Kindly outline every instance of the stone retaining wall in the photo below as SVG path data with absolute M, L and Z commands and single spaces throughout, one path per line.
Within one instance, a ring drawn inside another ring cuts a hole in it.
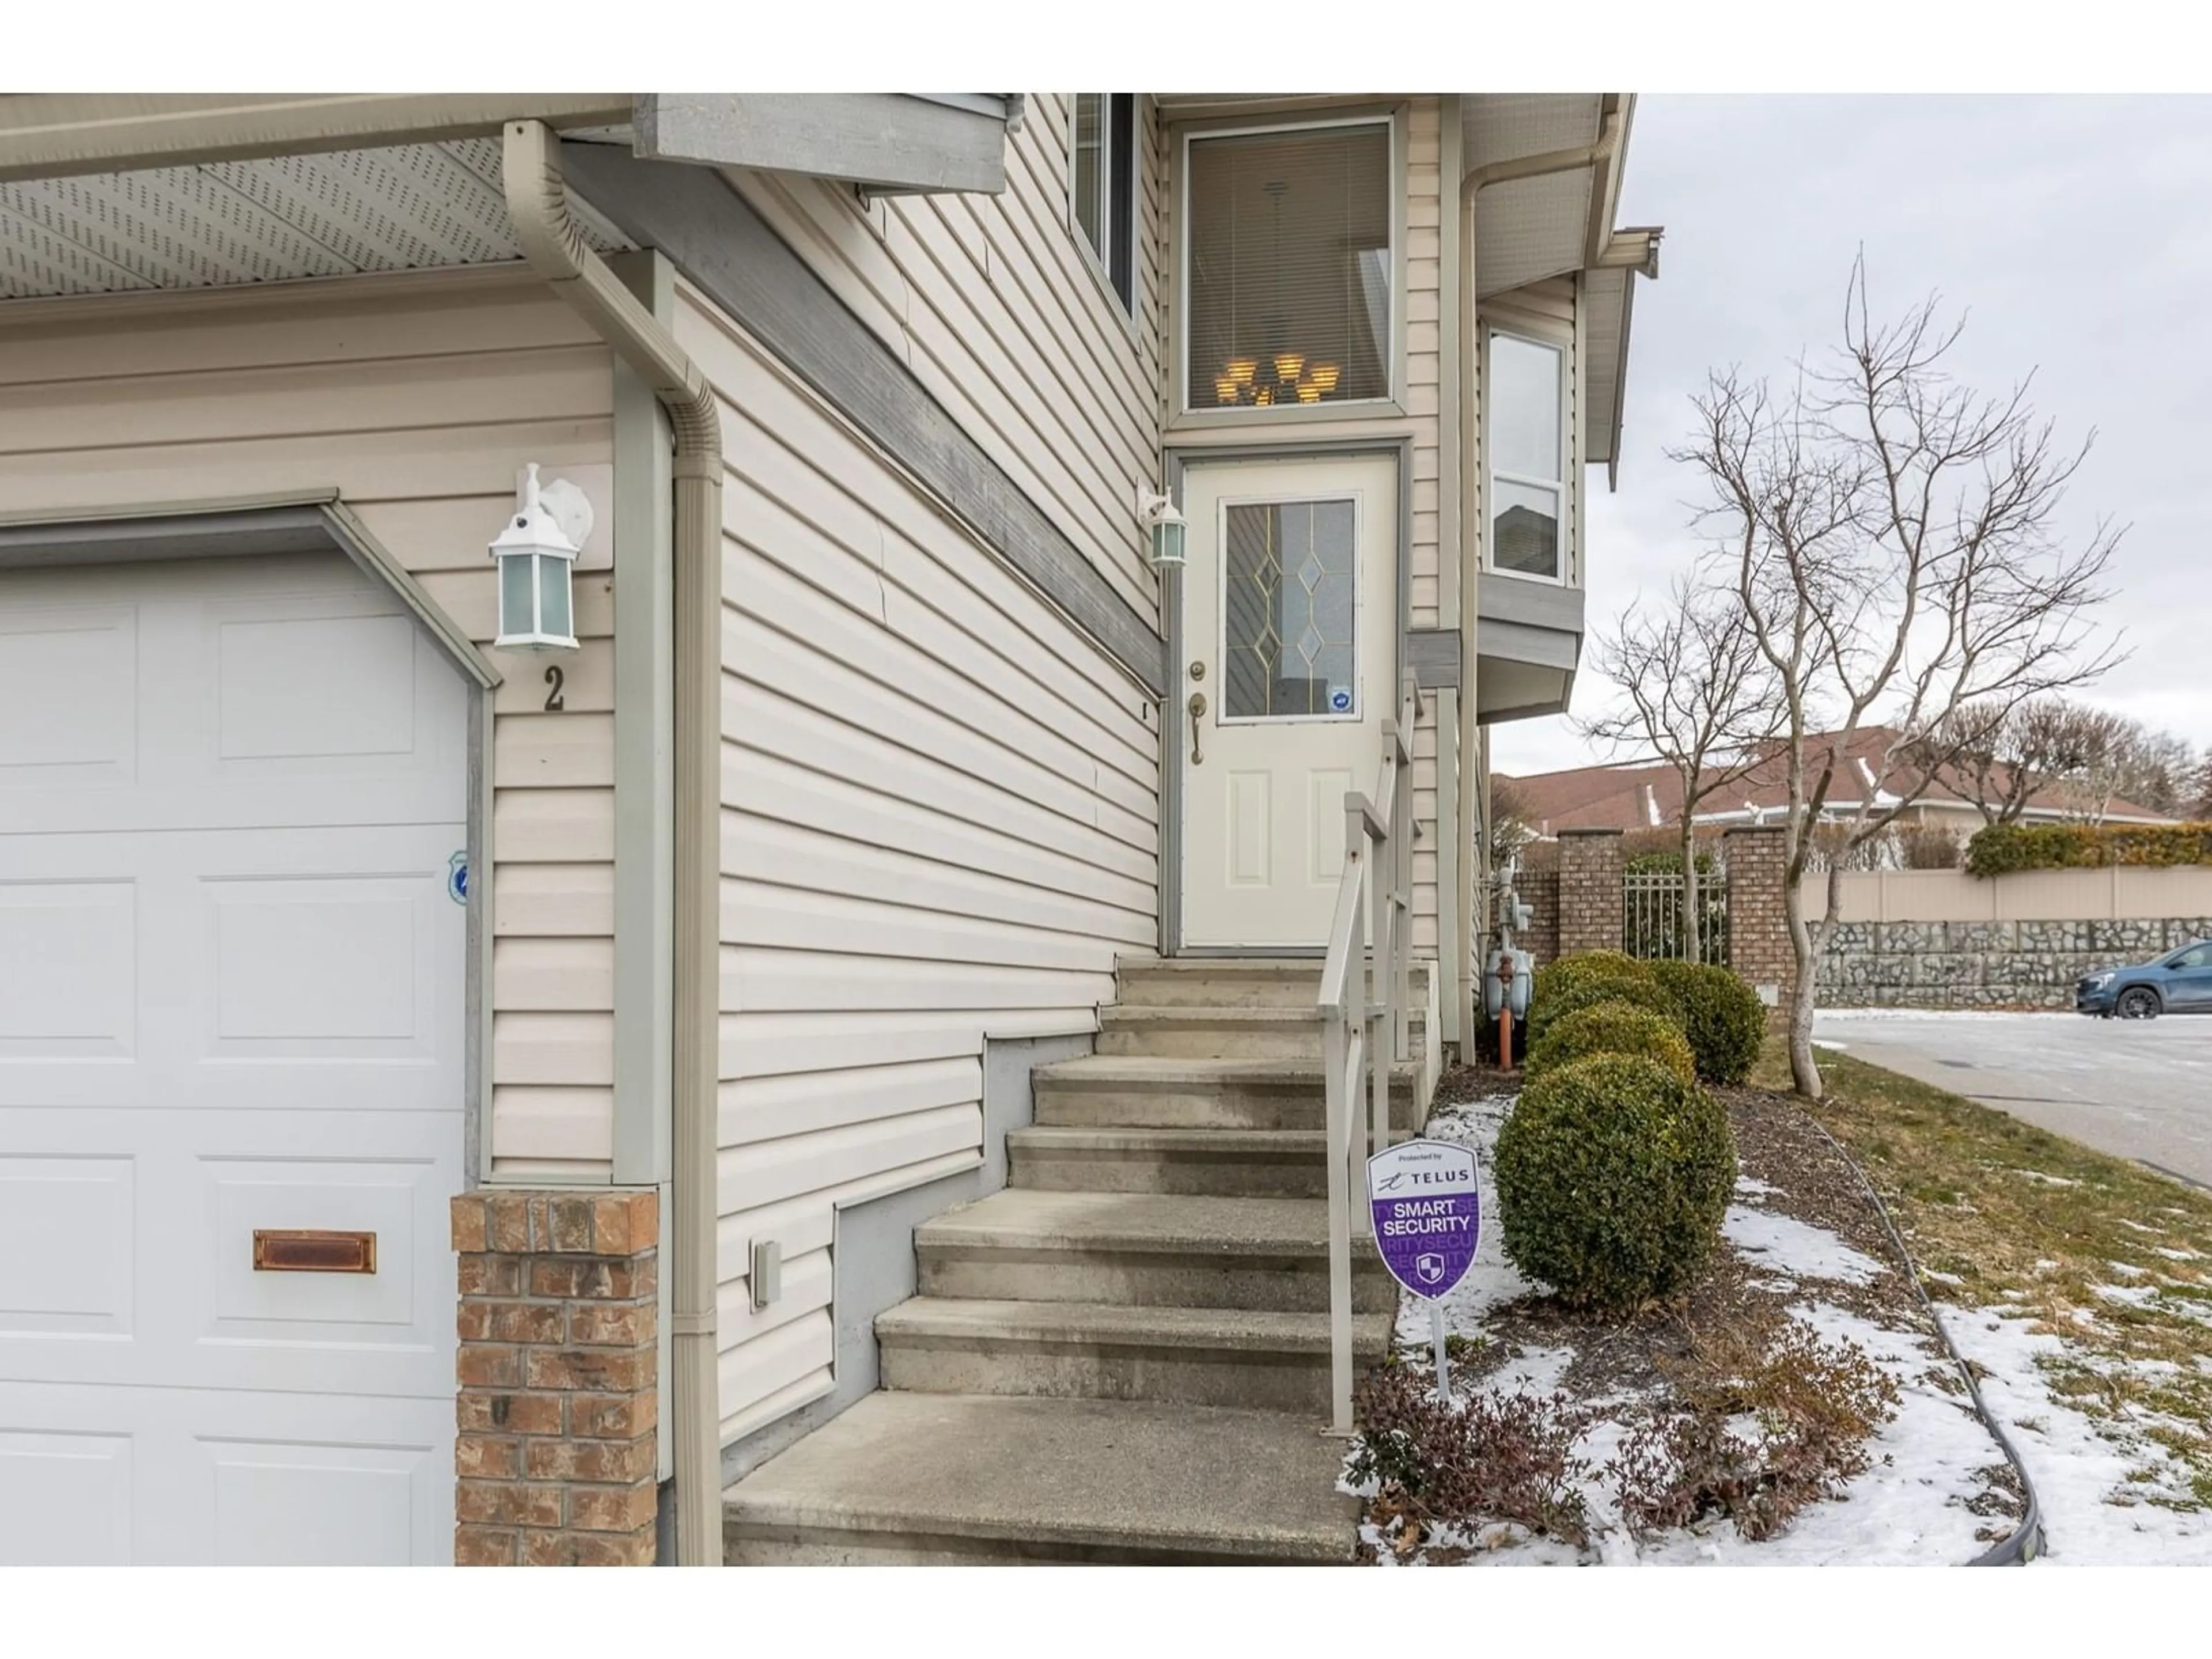
M 2198 939 L 2212 938 L 2212 918 L 2061 921 L 1841 922 L 1831 936 L 1821 964 L 1820 1000 L 1823 1007 L 1882 1006 L 1947 1008 L 2017 1006 L 2071 1007 L 2076 980 L 2090 971 L 2143 961 Z

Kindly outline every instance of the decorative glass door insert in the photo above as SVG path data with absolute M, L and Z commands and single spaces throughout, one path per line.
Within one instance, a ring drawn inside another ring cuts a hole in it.
M 1357 719 L 1360 716 L 1357 635 L 1357 503 L 1351 498 L 1224 503 L 1221 655 L 1224 720 Z

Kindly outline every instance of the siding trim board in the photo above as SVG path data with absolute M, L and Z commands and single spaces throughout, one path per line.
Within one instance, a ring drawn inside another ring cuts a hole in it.
M 885 344 L 721 176 L 699 168 L 639 161 L 603 146 L 572 143 L 562 148 L 571 181 L 631 240 L 660 249 L 690 282 L 898 465 L 1155 697 L 1164 696 L 1168 680 L 1164 643 L 1158 633 L 984 450 Z

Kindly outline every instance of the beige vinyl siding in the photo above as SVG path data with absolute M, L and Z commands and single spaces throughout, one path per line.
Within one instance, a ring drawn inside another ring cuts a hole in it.
M 472 640 L 487 645 L 495 634 L 495 591 L 486 548 L 512 501 L 516 470 L 533 459 L 550 473 L 611 463 L 611 376 L 608 352 L 542 284 L 507 270 L 351 279 L 250 290 L 9 304 L 0 307 L 0 510 L 99 507 L 334 488 Z M 565 664 L 567 713 L 546 714 L 538 662 L 491 653 L 507 678 L 496 692 L 493 767 L 492 1174 L 512 1178 L 608 1179 L 612 1137 L 612 744 L 611 578 L 604 553 L 581 562 L 575 583 L 581 654 Z
M 1033 96 L 1020 132 L 1008 138 L 1008 186 L 1001 195 L 941 194 L 878 198 L 863 209 L 850 186 L 788 175 L 733 174 L 738 190 L 851 309 L 894 349 L 922 384 L 1142 615 L 1154 616 L 1158 601 L 1133 499 L 1137 487 L 1158 488 L 1158 271 L 1143 252 L 1155 243 L 1159 210 L 1156 168 L 1140 165 L 1134 213 L 1136 318 L 1127 316 L 1070 222 L 1067 99 L 1048 93 Z M 1142 159 L 1157 143 L 1149 99 L 1138 99 L 1135 148 Z
M 679 283 L 676 333 L 720 393 L 728 470 L 725 498 L 720 1093 L 720 1401 L 726 1441 L 771 1421 L 828 1389 L 834 1349 L 831 1245 L 836 1207 L 976 1166 L 981 1160 L 983 1039 L 1088 1032 L 1111 992 L 1115 955 L 1150 950 L 1156 938 L 1158 767 L 1156 717 L 1146 696 L 1080 634 L 687 283 Z M 773 1237 L 784 1249 L 784 1295 L 756 1313 L 746 1279 L 751 1240 Z

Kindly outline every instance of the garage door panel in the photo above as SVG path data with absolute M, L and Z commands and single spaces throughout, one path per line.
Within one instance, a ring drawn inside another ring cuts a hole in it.
M 217 1563 L 438 1561 L 451 1559 L 454 1281 L 447 1207 L 463 1183 L 469 915 L 447 884 L 467 837 L 468 695 L 463 680 L 392 598 L 336 556 L 0 573 L 0 1564 L 61 1559 Z M 375 1270 L 351 1274 L 256 1268 L 256 1231 L 373 1234 Z
M 131 605 L 78 606 L 12 603 L 0 615 L 0 797 L 90 787 L 110 791 L 132 782 L 137 748 L 137 611 Z
M 8 1498 L 0 1506 L 0 1562 L 20 1565 L 123 1565 L 132 1559 L 133 1482 L 133 1437 L 125 1434 L 26 1431 L 6 1425 L 4 1406 L 0 1406 L 0 1489 Z
M 33 1060 L 118 1060 L 132 1056 L 135 1033 L 137 891 L 135 880 L 122 877 L 91 881 L 0 881 L 0 1065 Z
M 97 1339 L 108 1342 L 131 1337 L 135 1267 L 137 1160 L 125 1152 L 102 1156 L 0 1156 L 0 1343 L 17 1340 Z

